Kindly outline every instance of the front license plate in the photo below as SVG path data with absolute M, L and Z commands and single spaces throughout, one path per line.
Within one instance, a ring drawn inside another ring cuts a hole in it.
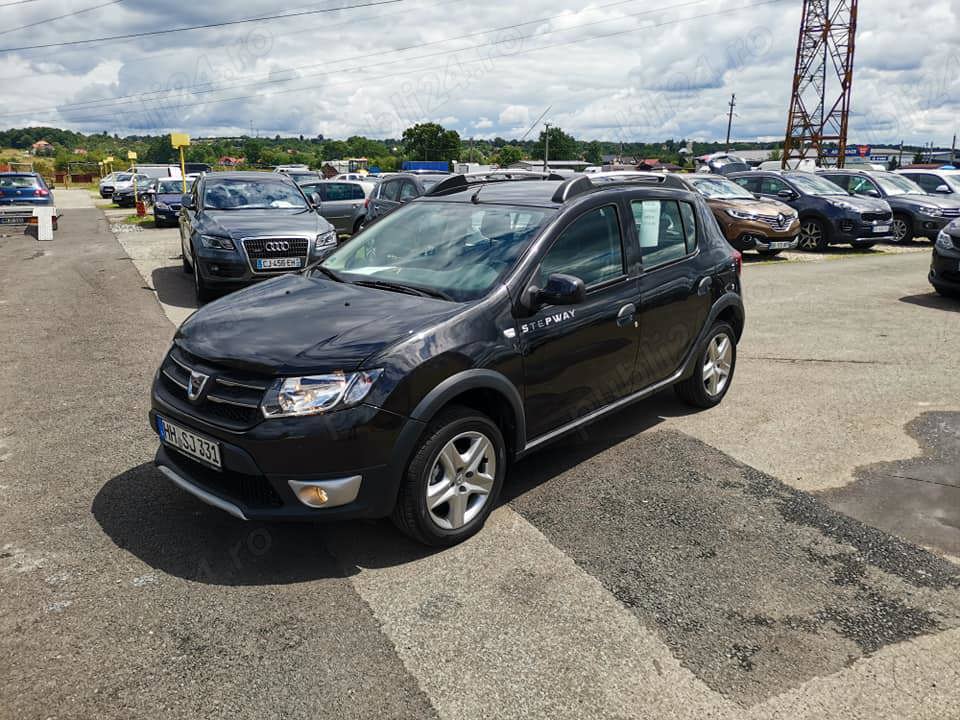
M 890 231 L 890 225 L 877 225 L 873 228 L 875 233 L 885 233 Z
M 301 267 L 302 261 L 298 256 L 291 258 L 273 258 L 257 259 L 256 266 L 258 270 L 273 269 L 284 269 L 297 268 Z
M 185 429 L 159 416 L 157 416 L 157 427 L 161 439 L 165 444 L 174 448 L 185 454 L 217 469 L 221 469 L 220 447 L 219 443 L 210 440 Z
M 23 224 L 27 222 L 28 218 L 25 216 L 7 216 L 5 217 L 0 217 L 0 224 Z
M 777 242 L 770 242 L 768 245 L 769 249 L 774 250 L 789 249 L 793 243 L 789 242 L 779 241 Z

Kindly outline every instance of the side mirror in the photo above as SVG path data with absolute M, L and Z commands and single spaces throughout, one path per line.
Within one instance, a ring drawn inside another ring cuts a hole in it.
M 761 200 L 762 198 L 761 194 L 759 193 L 753 193 L 754 198 L 758 200 Z
M 181 204 L 183 208 L 190 210 L 195 210 L 196 208 L 194 204 L 192 194 L 183 194 L 181 200 Z
M 942 194 L 951 194 L 952 192 L 948 185 L 942 184 L 936 188 L 935 192 Z
M 321 198 L 319 194 L 315 192 L 310 195 L 311 202 L 315 208 L 319 208 L 321 206 L 322 202 Z
M 524 304 L 529 310 L 534 310 L 544 304 L 559 305 L 573 305 L 582 302 L 585 297 L 585 285 L 581 279 L 567 274 L 551 274 L 547 280 L 546 286 L 542 289 L 535 286 L 530 286 L 524 296 Z
M 777 197 L 787 200 L 791 200 L 796 199 L 796 194 L 792 191 L 788 189 L 784 189 L 777 192 Z

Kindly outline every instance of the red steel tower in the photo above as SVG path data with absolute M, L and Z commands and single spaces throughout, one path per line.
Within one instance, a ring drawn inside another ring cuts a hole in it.
M 804 0 L 797 50 L 792 96 L 788 118 L 782 165 L 785 169 L 789 162 L 815 157 L 821 165 L 834 160 L 842 168 L 846 152 L 848 121 L 852 84 L 857 14 L 857 0 Z M 826 154 L 826 145 L 838 145 L 839 154 L 835 158 Z

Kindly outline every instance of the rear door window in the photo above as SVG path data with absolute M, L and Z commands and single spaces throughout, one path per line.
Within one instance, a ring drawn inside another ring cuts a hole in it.
M 630 202 L 639 242 L 642 262 L 645 269 L 651 269 L 684 258 L 696 248 L 696 225 L 693 215 L 693 208 L 687 204 L 672 200 L 651 199 Z M 684 218 L 685 214 L 689 215 L 685 225 Z M 681 211 L 681 206 L 686 206 L 687 210 Z

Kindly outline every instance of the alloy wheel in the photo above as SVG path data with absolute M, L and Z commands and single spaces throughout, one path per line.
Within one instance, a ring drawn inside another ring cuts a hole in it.
M 799 236 L 799 241 L 798 245 L 801 249 L 808 250 L 817 250 L 821 245 L 823 234 L 822 229 L 818 223 L 814 222 L 810 222 L 802 225 Z
M 446 443 L 431 468 L 426 489 L 426 505 L 431 519 L 438 527 L 448 530 L 456 530 L 466 525 L 480 513 L 488 501 L 494 485 L 497 469 L 497 456 L 494 444 L 485 434 L 475 431 L 467 431 L 459 434 Z
M 708 345 L 705 355 L 702 375 L 705 390 L 712 398 L 720 395 L 725 389 L 730 378 L 732 362 L 733 345 L 730 337 L 724 333 L 720 333 L 712 338 Z
M 908 238 L 908 230 L 907 223 L 901 217 L 894 217 L 892 224 L 892 229 L 895 240 L 895 242 L 900 243 L 905 242 Z

